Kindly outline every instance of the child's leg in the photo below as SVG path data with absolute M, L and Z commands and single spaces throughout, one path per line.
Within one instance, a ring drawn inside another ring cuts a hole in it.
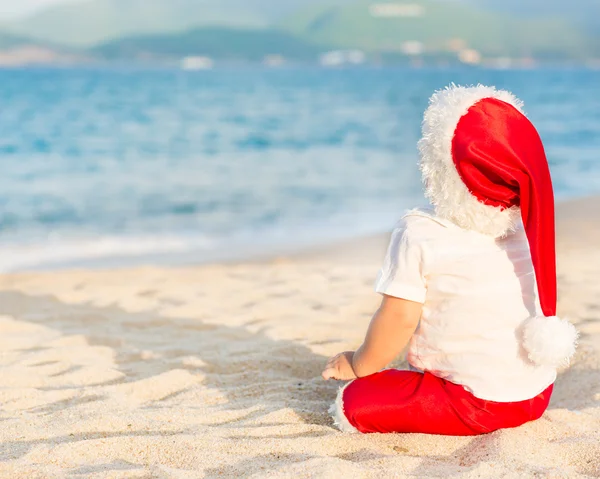
M 552 389 L 546 391 L 536 398 L 520 403 L 496 403 L 476 398 L 462 387 L 449 382 L 427 373 L 423 374 L 410 371 L 387 370 L 377 374 L 351 382 L 341 391 L 335 406 L 336 421 L 345 432 L 379 433 L 424 433 L 462 436 L 484 434 L 500 428 L 515 427 L 540 417 L 547 407 Z
M 341 393 L 341 400 L 344 414 L 350 425 L 363 433 L 381 433 L 404 432 L 457 435 L 468 435 L 477 434 L 464 424 L 450 405 L 446 394 L 433 375 L 409 371 L 387 370 L 380 373 L 353 381 Z

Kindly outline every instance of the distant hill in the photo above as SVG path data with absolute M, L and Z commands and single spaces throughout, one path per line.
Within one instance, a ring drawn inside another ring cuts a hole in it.
M 111 39 L 138 34 L 176 32 L 189 29 L 196 26 L 216 24 L 220 25 L 263 28 L 270 22 L 255 9 L 247 7 L 240 1 L 224 0 L 224 3 L 230 3 L 231 9 L 225 8 L 217 2 L 208 2 L 200 0 L 97 0 L 83 3 L 57 5 L 9 26 L 12 32 L 26 34 L 39 39 L 72 45 L 87 46 Z
M 30 47 L 43 48 L 66 54 L 74 52 L 66 47 L 49 42 L 37 40 L 29 37 L 17 35 L 0 31 L 0 50 L 7 50 L 25 47 Z
M 13 35 L 0 32 L 0 66 L 7 66 L 11 67 L 29 65 L 44 65 L 59 64 L 63 65 L 68 64 L 77 63 L 88 60 L 84 55 L 80 55 L 66 48 L 60 47 L 28 38 Z
M 571 0 L 567 1 L 563 0 L 450 0 L 457 1 L 476 7 L 492 11 L 503 12 L 514 15 L 523 15 L 527 17 L 538 16 L 551 16 L 564 18 L 586 26 L 590 27 L 592 33 L 600 35 L 600 0 Z
M 185 31 L 195 27 L 212 26 L 247 28 L 265 28 L 298 9 L 317 0 L 92 0 L 83 3 L 63 4 L 50 7 L 30 17 L 7 26 L 10 31 L 40 39 L 69 45 L 88 46 L 132 35 L 173 33 Z M 344 2 L 348 0 L 333 0 L 337 2 Z
M 0 32 L 0 49 L 8 49 L 17 47 L 32 43 L 31 40 L 24 37 L 17 36 Z
M 287 18 L 281 26 L 294 34 L 321 44 L 347 48 L 355 47 L 373 51 L 379 50 L 390 51 L 398 50 L 405 41 L 419 41 L 432 50 L 443 48 L 453 39 L 462 39 L 470 46 L 490 56 L 535 56 L 539 58 L 582 58 L 599 53 L 597 43 L 591 42 L 587 34 L 567 21 L 554 18 L 515 18 L 508 15 L 480 10 L 465 4 L 448 1 L 411 0 L 412 10 L 401 11 L 385 10 L 386 1 L 378 3 L 371 0 L 356 0 L 347 5 L 324 5 L 308 7 Z
M 56 5 L 3 28 L 14 35 L 33 38 L 41 42 L 87 48 L 123 39 L 120 47 L 113 43 L 114 52 L 129 42 L 151 42 L 146 36 L 163 36 L 156 45 L 177 40 L 163 37 L 196 29 L 216 28 L 263 31 L 266 38 L 273 38 L 273 29 L 285 31 L 306 45 L 317 44 L 323 49 L 336 48 L 357 48 L 372 52 L 398 52 L 404 42 L 419 40 L 431 51 L 444 50 L 452 39 L 460 39 L 489 56 L 533 56 L 544 59 L 581 59 L 600 56 L 600 0 L 452 0 L 89 0 L 79 3 Z M 399 8 L 420 8 L 422 15 L 392 16 L 373 15 L 373 8 Z M 240 37 L 235 35 L 231 42 L 214 30 L 210 34 L 230 45 Z M 202 48 L 207 48 L 208 37 L 202 37 Z M 190 40 L 187 33 L 180 38 Z
M 222 60 L 228 60 L 261 61 L 266 55 L 282 55 L 289 59 L 297 60 L 314 61 L 320 51 L 316 46 L 295 37 L 287 33 L 275 30 L 244 30 L 213 27 L 192 30 L 179 34 L 138 36 L 112 41 L 91 49 L 90 53 L 108 60 L 129 59 L 177 59 L 187 56 L 205 56 Z

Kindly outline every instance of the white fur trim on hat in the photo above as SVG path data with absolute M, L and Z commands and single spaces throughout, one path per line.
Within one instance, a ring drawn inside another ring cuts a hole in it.
M 329 410 L 329 414 L 331 414 L 335 424 L 341 432 L 353 434 L 359 433 L 358 429 L 351 425 L 346 416 L 344 410 L 343 400 L 343 396 L 344 390 L 353 382 L 351 381 L 341 388 L 338 393 L 335 403 L 332 404 Z
M 516 207 L 505 209 L 484 204 L 472 195 L 462 180 L 454 164 L 452 156 L 452 143 L 459 121 L 473 105 L 485 98 L 493 98 L 506 102 L 522 112 L 523 103 L 509 92 L 485 86 L 464 87 L 453 85 L 437 92 L 431 97 L 429 106 L 425 113 L 423 124 L 423 135 L 418 145 L 420 156 L 420 163 L 426 195 L 434 207 L 437 215 L 465 229 L 472 230 L 495 237 L 501 237 L 516 229 L 520 216 L 520 209 Z
M 526 351 L 530 360 L 539 366 L 562 367 L 568 367 L 576 350 L 579 333 L 573 324 L 566 320 L 561 319 L 555 316 L 549 317 L 538 316 L 529 319 L 524 323 L 522 334 L 523 340 L 522 344 Z

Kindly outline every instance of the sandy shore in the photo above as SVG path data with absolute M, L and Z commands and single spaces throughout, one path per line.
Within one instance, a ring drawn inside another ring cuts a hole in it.
M 95 478 L 310 477 L 338 478 L 425 477 L 600 477 L 600 200 L 588 200 L 559 206 L 559 250 L 560 314 L 572 318 L 583 334 L 574 366 L 560 376 L 550 410 L 536 423 L 478 438 L 455 438 L 414 435 L 346 436 L 334 430 L 326 411 L 339 385 L 318 378 L 327 356 L 358 346 L 379 298 L 371 291 L 387 239 L 371 238 L 271 262 L 178 269 L 142 268 L 118 271 L 79 271 L 0 276 L 0 478 Z

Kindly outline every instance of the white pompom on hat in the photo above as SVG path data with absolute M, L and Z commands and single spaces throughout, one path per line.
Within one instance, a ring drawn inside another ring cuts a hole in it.
M 523 346 L 530 360 L 538 366 L 560 367 L 568 365 L 575 352 L 578 334 L 572 323 L 556 317 L 557 292 L 555 246 L 554 196 L 549 168 L 541 138 L 535 128 L 522 111 L 523 103 L 510 93 L 486 86 L 464 87 L 452 85 L 433 94 L 423 122 L 423 136 L 419 143 L 421 166 L 427 195 L 439 215 L 462 227 L 497 237 L 505 236 L 514 229 L 520 213 L 527 235 L 537 282 L 540 303 L 543 315 L 527 319 L 521 329 Z

